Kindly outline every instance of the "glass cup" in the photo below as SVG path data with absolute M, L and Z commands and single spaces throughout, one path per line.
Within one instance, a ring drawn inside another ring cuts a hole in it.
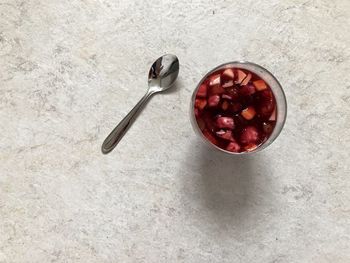
M 287 110 L 287 103 L 285 95 L 281 85 L 275 77 L 266 69 L 254 63 L 242 61 L 237 61 L 233 62 L 229 62 L 218 66 L 207 73 L 201 80 L 194 91 L 191 99 L 190 110 L 190 118 L 192 126 L 196 134 L 203 139 L 205 143 L 211 147 L 223 152 L 233 155 L 239 155 L 255 153 L 260 151 L 264 149 L 274 142 L 281 132 L 283 127 L 286 120 Z M 258 76 L 266 82 L 270 87 L 274 95 L 276 102 L 277 114 L 276 119 L 276 123 L 273 131 L 267 140 L 255 149 L 251 151 L 243 152 L 238 153 L 225 150 L 213 144 L 204 136 L 197 123 L 194 111 L 194 105 L 198 89 L 205 79 L 215 71 L 224 69 L 227 68 L 237 68 L 244 69 L 248 71 L 252 72 Z

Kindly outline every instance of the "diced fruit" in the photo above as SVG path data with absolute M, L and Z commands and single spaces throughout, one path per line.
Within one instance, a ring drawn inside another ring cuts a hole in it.
M 241 112 L 241 114 L 246 120 L 250 120 L 253 119 L 256 114 L 256 112 L 254 108 L 255 107 L 250 106 L 248 107 Z
M 234 127 L 234 122 L 233 118 L 227 117 L 219 117 L 218 119 L 217 117 L 216 123 L 218 127 L 218 128 L 222 128 L 233 129 Z
M 222 86 L 218 85 L 216 86 L 214 86 L 210 87 L 209 93 L 212 95 L 217 94 L 222 94 L 226 91 L 225 90 Z
M 201 128 L 199 129 L 203 131 L 204 130 L 206 126 L 204 120 L 199 118 L 197 120 L 198 127 Z
M 255 92 L 255 87 L 252 85 L 244 85 L 246 86 L 242 86 L 239 90 L 239 93 L 244 96 L 248 96 L 254 94 Z
M 221 84 L 221 79 L 220 74 L 216 74 L 209 77 L 209 85 L 212 86 L 216 86 Z
M 231 96 L 226 94 L 222 94 L 222 98 L 225 99 L 231 100 L 234 98 Z
M 228 68 L 224 70 L 222 74 L 222 78 L 225 79 L 233 79 L 234 77 L 234 72 L 232 68 Z
M 237 102 L 235 104 L 234 102 L 231 106 L 232 111 L 235 113 L 240 112 L 242 109 L 242 104 Z
M 222 85 L 223 88 L 228 88 L 233 86 L 234 85 L 234 81 L 232 80 L 230 80 L 228 81 L 223 84 Z
M 262 80 L 255 80 L 257 81 L 253 81 L 253 84 L 258 91 L 261 91 L 267 89 L 267 87 L 266 83 Z
M 212 143 L 216 145 L 218 144 L 218 141 L 213 134 L 209 131 L 205 129 L 204 131 L 203 129 L 203 135 Z
M 221 107 L 225 112 L 229 107 L 229 103 L 226 101 L 224 101 L 221 106 Z
M 245 72 L 241 70 L 237 70 L 237 79 L 236 83 L 239 84 L 243 83 L 242 82 L 246 77 L 247 76 Z
M 256 144 L 252 143 L 251 143 L 247 145 L 243 148 L 247 151 L 250 152 L 255 150 L 255 148 L 256 150 L 258 146 Z
M 275 107 L 271 115 L 270 116 L 269 121 L 276 121 L 276 107 Z
M 239 144 L 236 142 L 231 142 L 227 145 L 226 150 L 228 151 L 235 152 L 239 152 L 241 148 Z
M 273 128 L 274 128 L 272 123 L 268 122 L 263 122 L 262 127 L 263 127 L 263 131 L 267 134 L 271 134 L 273 130 Z
M 208 106 L 210 107 L 214 107 L 218 106 L 218 105 L 220 101 L 220 96 L 218 95 L 213 95 L 209 97 L 208 100 Z
M 204 99 L 207 95 L 207 85 L 205 84 L 201 84 L 201 85 L 198 89 L 196 96 L 199 97 L 204 97 Z
M 234 137 L 233 139 L 232 131 L 230 130 L 224 131 L 226 130 L 220 130 L 216 132 L 216 135 L 221 138 L 227 140 L 231 141 L 235 141 Z
M 230 87 L 234 85 L 234 73 L 233 69 L 229 68 L 224 70 L 221 76 L 221 83 L 224 88 L 226 88 Z
M 257 75 L 248 70 L 230 67 L 225 69 L 218 70 L 208 76 L 200 85 L 196 93 L 194 112 L 198 127 L 201 131 L 207 140 L 226 151 L 235 152 L 252 152 L 266 142 L 273 132 L 276 123 L 277 113 L 277 108 L 274 94 L 268 84 Z
M 195 107 L 201 110 L 203 110 L 205 107 L 207 103 L 206 99 L 196 99 L 195 102 Z
M 241 82 L 242 87 L 243 86 L 248 84 L 252 77 L 252 74 L 250 73 L 249 72 L 245 79 Z
M 256 143 L 258 139 L 258 130 L 253 126 L 249 126 L 245 128 L 244 128 L 241 135 L 240 140 L 243 144 L 245 144 Z

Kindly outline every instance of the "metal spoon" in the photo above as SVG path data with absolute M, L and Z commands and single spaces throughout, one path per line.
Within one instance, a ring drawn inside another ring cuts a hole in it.
M 128 130 L 147 101 L 153 94 L 164 91 L 170 88 L 174 83 L 178 75 L 179 71 L 179 63 L 178 58 L 174 55 L 166 54 L 156 60 L 151 67 L 149 72 L 148 81 L 148 89 L 145 95 L 141 99 L 135 106 L 114 129 L 106 138 L 102 145 L 102 153 L 106 154 L 110 152 L 114 149 L 126 132 Z

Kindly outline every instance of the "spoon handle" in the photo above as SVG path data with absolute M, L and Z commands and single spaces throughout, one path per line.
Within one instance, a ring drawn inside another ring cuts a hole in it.
M 135 120 L 137 116 L 147 101 L 151 96 L 153 93 L 149 91 L 140 99 L 140 100 L 135 106 L 123 119 L 113 130 L 107 137 L 104 141 L 101 148 L 103 154 L 106 154 L 112 151 L 116 146 L 130 127 Z

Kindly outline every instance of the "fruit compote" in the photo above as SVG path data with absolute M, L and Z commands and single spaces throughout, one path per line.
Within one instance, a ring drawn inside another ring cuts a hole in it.
M 267 140 L 271 134 L 275 126 L 276 120 L 276 101 L 271 89 L 267 83 L 257 75 L 247 70 L 238 68 L 226 68 L 211 73 L 200 85 L 196 94 L 194 106 L 194 111 L 197 123 L 204 136 L 213 144 L 227 151 L 236 153 L 253 151 Z

